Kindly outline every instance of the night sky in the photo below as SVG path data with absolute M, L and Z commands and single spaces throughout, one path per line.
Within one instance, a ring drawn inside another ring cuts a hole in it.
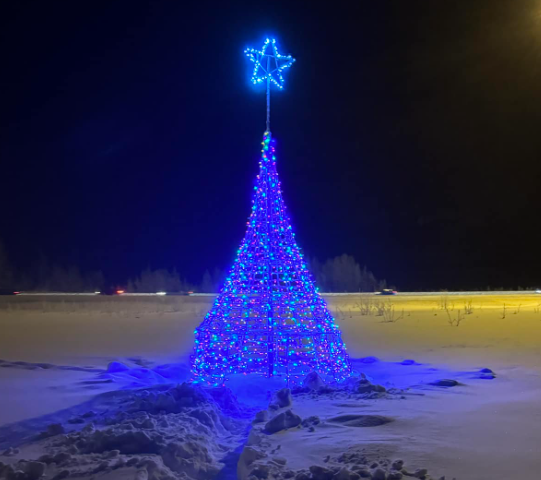
M 297 61 L 286 73 L 286 91 L 272 93 L 271 119 L 283 189 L 298 242 L 308 256 L 323 259 L 347 253 L 402 290 L 541 286 L 541 0 L 359 1 L 340 7 L 338 3 L 215 2 L 139 1 L 4 2 L 0 14 L 2 42 L 1 61 L 0 189 L 1 213 L 0 236 L 16 268 L 29 270 L 42 254 L 54 262 L 79 265 L 83 271 L 101 269 L 111 282 L 120 282 L 146 268 L 176 268 L 191 281 L 199 281 L 206 268 L 229 268 L 244 233 L 265 123 L 265 93 L 248 82 L 252 65 L 242 53 L 247 46 L 259 48 L 267 35 L 276 36 L 281 53 L 293 55 Z

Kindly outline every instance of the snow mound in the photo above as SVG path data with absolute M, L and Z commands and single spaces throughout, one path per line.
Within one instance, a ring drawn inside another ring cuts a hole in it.
M 139 480 L 212 479 L 224 468 L 224 457 L 244 442 L 248 425 L 255 412 L 242 406 L 227 388 L 210 389 L 187 383 L 174 386 L 159 385 L 151 388 L 132 391 L 123 390 L 99 396 L 93 407 L 97 410 L 73 417 L 74 412 L 66 411 L 64 422 L 51 425 L 44 434 L 32 443 L 23 445 L 20 455 L 33 456 L 39 451 L 42 456 L 29 462 L 10 457 L 10 465 L 0 464 L 0 478 L 27 480 L 37 480 L 42 477 L 58 480 L 73 478 L 88 479 L 98 474 L 104 478 L 135 478 Z M 80 422 L 69 422 L 76 417 Z

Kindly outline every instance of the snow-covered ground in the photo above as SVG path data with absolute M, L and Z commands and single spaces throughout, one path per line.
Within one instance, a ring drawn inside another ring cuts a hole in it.
M 357 373 L 364 372 L 342 387 L 293 390 L 291 399 L 277 400 L 269 393 L 281 385 L 260 378 L 230 382 L 230 390 L 206 390 L 182 383 L 190 379 L 186 360 L 192 348 L 193 332 L 203 313 L 111 314 L 0 312 L 0 455 L 0 477 L 34 479 L 44 474 L 49 478 L 271 478 L 326 479 L 370 478 L 407 479 L 406 473 L 423 477 L 426 468 L 431 478 L 486 480 L 513 479 L 536 480 L 541 479 L 541 316 L 538 297 L 383 298 L 395 312 L 394 317 L 378 315 L 377 307 L 346 297 L 329 301 L 340 325 Z M 453 386 L 441 386 L 440 380 L 454 380 Z M 449 324 L 461 317 L 459 327 Z M 289 424 L 291 428 L 270 433 Z

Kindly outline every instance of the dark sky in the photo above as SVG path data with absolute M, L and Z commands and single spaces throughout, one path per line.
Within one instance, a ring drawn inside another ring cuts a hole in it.
M 4 2 L 0 12 L 2 40 L 0 154 L 1 239 L 18 269 L 29 269 L 42 253 L 55 262 L 80 265 L 83 270 L 102 269 L 111 281 L 121 281 L 147 266 L 175 268 L 196 282 L 207 267 L 228 267 L 243 236 L 265 123 L 264 92 L 249 85 L 250 64 L 242 53 L 246 46 L 260 47 L 266 35 L 276 36 L 281 53 L 290 53 L 298 60 L 286 75 L 286 90 L 272 96 L 272 129 L 277 142 L 278 168 L 298 242 L 308 255 L 325 259 L 346 252 L 401 289 L 473 288 L 541 285 L 541 0 L 363 1 L 340 3 L 248 2 L 114 1 Z

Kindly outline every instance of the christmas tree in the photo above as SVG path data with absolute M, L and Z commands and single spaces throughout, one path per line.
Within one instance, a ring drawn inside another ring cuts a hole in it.
M 238 251 L 236 260 L 213 306 L 195 332 L 195 354 L 191 365 L 196 379 L 220 386 L 228 376 L 235 374 L 255 374 L 284 377 L 288 383 L 294 383 L 314 371 L 325 377 L 340 381 L 350 374 L 351 368 L 345 346 L 341 339 L 341 333 L 314 284 L 302 254 L 297 244 L 287 215 L 276 168 L 275 150 L 269 127 L 269 104 L 267 95 L 267 129 L 263 137 L 260 170 L 254 189 L 253 205 L 245 237 Z M 294 61 L 290 56 L 279 56 L 274 41 L 267 40 L 261 52 L 247 51 L 255 63 L 254 78 L 266 80 L 268 95 L 271 80 L 281 88 L 283 81 L 280 72 Z M 272 54 L 265 53 L 268 46 L 272 47 Z M 256 77 L 261 67 L 264 77 Z

